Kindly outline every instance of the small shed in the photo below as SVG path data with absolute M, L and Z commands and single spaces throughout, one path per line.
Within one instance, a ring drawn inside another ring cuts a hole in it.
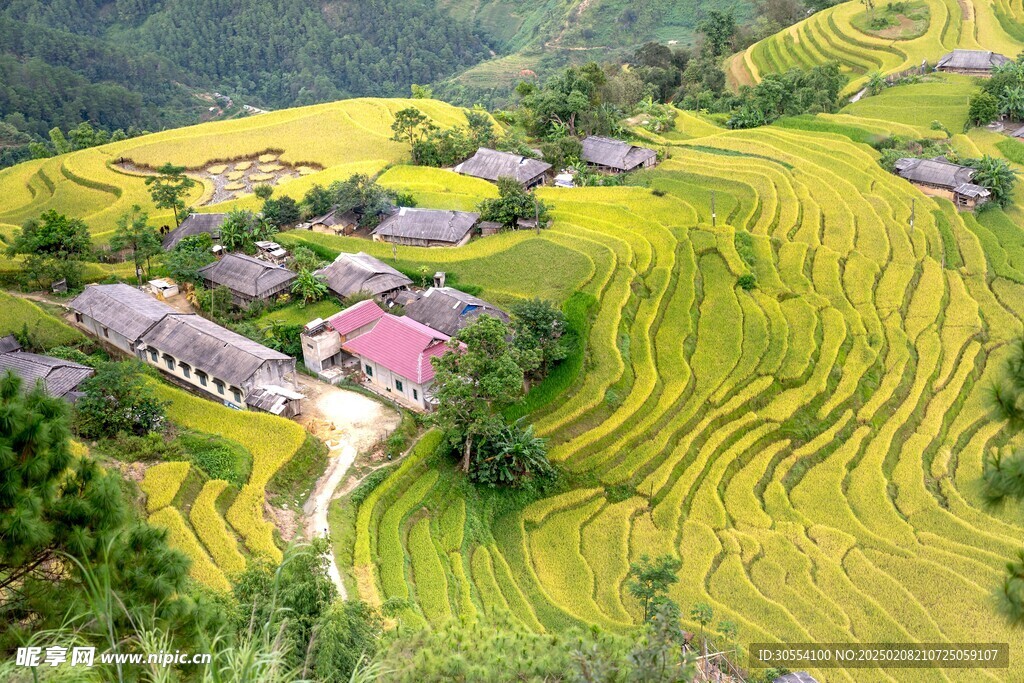
M 631 144 L 620 140 L 599 136 L 591 136 L 583 139 L 581 157 L 584 162 L 602 172 L 616 174 L 654 166 L 657 161 L 657 153 L 651 149 Z
M 289 253 L 278 243 L 271 241 L 258 241 L 254 243 L 257 250 L 256 257 L 260 259 L 276 265 L 284 265 L 288 257 Z
M 179 294 L 179 288 L 177 284 L 164 279 L 157 279 L 148 282 L 151 289 L 158 299 L 163 300 L 170 298 Z
M 244 254 L 232 253 L 198 270 L 206 287 L 211 288 L 225 286 L 231 291 L 233 303 L 237 306 L 246 306 L 254 301 L 265 301 L 279 294 L 287 292 L 297 277 L 295 273 L 287 269 Z
M 479 219 L 479 213 L 456 211 L 402 207 L 379 224 L 372 234 L 374 241 L 383 241 L 412 246 L 462 246 L 468 242 L 473 228 Z
M 981 77 L 990 77 L 995 68 L 1011 61 L 1008 57 L 992 51 L 956 49 L 940 58 L 936 66 L 937 71 Z
M 353 233 L 358 226 L 358 218 L 352 210 L 342 211 L 336 207 L 324 215 L 310 219 L 308 223 L 309 229 L 316 232 L 321 232 L 329 234 L 346 235 Z
M 493 221 L 481 221 L 479 225 L 481 236 L 488 236 L 496 234 L 501 231 L 502 227 L 500 223 Z
M 503 177 L 512 177 L 526 189 L 543 184 L 551 165 L 541 160 L 507 152 L 503 152 L 487 148 L 479 148 L 474 156 L 455 166 L 453 170 L 457 173 L 494 182 Z

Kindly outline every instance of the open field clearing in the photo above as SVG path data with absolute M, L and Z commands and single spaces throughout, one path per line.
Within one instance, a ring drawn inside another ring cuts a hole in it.
M 859 90 L 872 72 L 892 73 L 919 66 L 924 61 L 934 64 L 940 57 L 956 48 L 991 50 L 1014 58 L 1024 47 L 1024 31 L 1020 27 L 1024 12 L 1020 3 L 1001 0 L 991 3 L 980 0 L 924 0 L 918 4 L 927 6 L 927 20 L 918 22 L 916 29 L 899 38 L 889 34 L 880 35 L 857 28 L 862 22 L 865 6 L 860 2 L 852 0 L 814 14 L 803 21 L 757 43 L 729 58 L 726 69 L 730 79 L 736 85 L 757 83 L 765 74 L 782 72 L 792 68 L 808 68 L 830 60 L 838 62 L 851 79 L 846 91 L 851 94 Z

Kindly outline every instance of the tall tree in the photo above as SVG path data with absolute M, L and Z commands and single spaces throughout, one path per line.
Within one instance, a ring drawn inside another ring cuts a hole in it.
M 415 107 L 408 107 L 395 113 L 395 119 L 391 126 L 393 133 L 392 140 L 400 142 L 406 142 L 410 145 L 413 155 L 413 161 L 419 163 L 415 153 L 418 143 L 432 130 L 436 128 L 430 121 L 428 117 Z
M 164 264 L 170 276 L 180 282 L 189 282 L 193 284 L 199 284 L 203 281 L 198 270 L 216 260 L 212 252 L 212 239 L 210 235 L 204 233 L 183 238 L 164 259 Z
M 533 193 L 526 191 L 516 179 L 509 177 L 500 177 L 497 182 L 499 198 L 483 199 L 478 206 L 482 220 L 499 222 L 505 229 L 516 229 L 518 219 L 538 219 L 539 228 L 544 226 L 548 223 L 547 205 Z
M 278 228 L 263 217 L 251 211 L 236 209 L 230 211 L 221 226 L 220 231 L 220 243 L 227 251 L 240 251 L 252 254 L 255 250 L 255 242 L 269 239 L 278 232 Z
M 127 249 L 131 250 L 139 286 L 143 285 L 142 264 L 146 262 L 146 275 L 148 279 L 150 258 L 161 252 L 161 240 L 157 229 L 149 224 L 147 214 L 137 205 L 133 205 L 130 210 L 119 217 L 116 229 L 110 243 L 111 248 L 116 251 Z
M 88 229 L 83 220 L 70 218 L 53 210 L 43 212 L 39 218 L 27 221 L 21 230 L 17 232 L 7 251 L 8 255 L 21 255 L 25 257 L 24 273 L 42 287 L 46 279 L 57 280 L 64 278 L 72 288 L 80 284 L 81 267 L 80 262 L 90 249 L 90 237 Z
M 992 201 L 1001 206 L 1005 206 L 1011 200 L 1012 192 L 1016 182 L 1016 173 L 1005 160 L 985 155 L 979 159 L 968 159 L 963 162 L 976 169 L 972 179 L 974 183 L 988 189 L 992 196 Z
M 141 364 L 133 361 L 123 362 L 110 362 L 99 365 L 94 376 L 85 380 L 80 386 L 84 394 L 75 404 L 76 425 L 79 432 L 88 438 L 110 437 L 122 433 L 144 435 L 154 431 L 163 431 L 166 427 L 166 402 L 158 399 L 150 383 L 141 371 Z
M 444 430 L 452 447 L 461 451 L 461 465 L 464 472 L 469 473 L 472 461 L 474 443 L 483 436 L 495 434 L 504 423 L 497 411 L 515 401 L 523 391 L 524 372 L 523 365 L 533 363 L 509 342 L 509 330 L 501 320 L 482 314 L 476 322 L 465 328 L 449 342 L 449 352 L 432 360 L 435 371 L 434 393 L 438 401 L 438 408 L 432 416 L 433 421 Z
M 190 189 L 195 186 L 195 181 L 184 174 L 185 166 L 176 166 L 169 162 L 157 169 L 157 175 L 147 177 L 145 183 L 150 189 L 150 193 L 156 207 L 160 209 L 171 209 L 174 215 L 176 228 L 179 224 L 185 209 L 185 200 Z
M 539 359 L 538 374 L 542 377 L 547 374 L 553 364 L 564 359 L 568 352 L 565 337 L 567 326 L 566 316 L 550 302 L 537 298 L 517 303 L 511 309 L 516 345 L 520 348 L 530 350 L 536 353 Z
M 666 596 L 669 588 L 679 580 L 677 575 L 682 566 L 681 560 L 670 555 L 663 555 L 653 559 L 644 553 L 639 561 L 631 564 L 627 581 L 627 590 L 640 601 L 643 611 L 643 616 L 645 623 L 649 619 L 651 606 L 657 603 Z

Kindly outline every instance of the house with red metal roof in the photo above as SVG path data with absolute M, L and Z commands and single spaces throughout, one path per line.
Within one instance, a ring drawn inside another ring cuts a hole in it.
M 370 331 L 375 323 L 387 313 L 373 300 L 363 300 L 335 314 L 326 320 L 316 319 L 306 325 L 300 337 L 304 363 L 308 369 L 316 373 L 325 381 L 332 382 L 336 379 L 340 379 L 341 368 L 346 358 L 341 345 L 348 340 Z
M 434 373 L 432 358 L 442 356 L 449 350 L 447 343 L 450 337 L 409 318 L 386 314 L 377 320 L 370 331 L 342 343 L 342 349 L 359 360 L 361 373 L 366 381 L 396 400 L 423 409 L 429 409 L 431 402 L 430 389 L 433 383 Z

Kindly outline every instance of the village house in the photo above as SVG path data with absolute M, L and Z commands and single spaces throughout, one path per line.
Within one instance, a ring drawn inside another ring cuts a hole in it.
M 301 394 L 297 393 L 295 359 L 272 350 L 194 314 L 184 314 L 128 285 L 109 285 L 91 285 L 70 303 L 76 324 L 95 336 L 108 347 L 157 367 L 172 381 L 199 394 L 238 409 L 251 407 L 286 416 L 301 412 Z
M 405 306 L 405 315 L 414 320 L 451 337 L 467 326 L 471 324 L 481 315 L 486 314 L 508 323 L 510 319 L 506 312 L 481 299 L 451 287 L 431 287 L 416 299 Z
M 342 253 L 329 265 L 314 272 L 325 280 L 330 292 L 343 299 L 359 293 L 364 293 L 382 300 L 391 300 L 401 292 L 408 289 L 412 280 L 384 262 L 363 252 L 354 254 Z
M 334 384 L 340 377 L 340 371 L 346 359 L 351 358 L 341 350 L 343 343 L 369 331 L 378 320 L 387 313 L 373 300 L 365 300 L 355 304 L 325 320 L 316 319 L 306 325 L 300 337 L 303 354 L 303 360 L 306 368 L 315 373 L 324 381 Z
M 291 416 L 299 413 L 301 395 L 294 391 L 296 364 L 293 358 L 266 347 L 197 315 L 180 314 L 167 316 L 143 334 L 138 347 L 140 359 L 159 368 L 177 383 L 233 408 L 242 409 L 249 405 L 277 415 Z M 276 398 L 267 401 L 267 393 Z
M 902 158 L 895 162 L 894 167 L 896 174 L 911 182 L 926 194 L 946 198 L 953 202 L 958 208 L 971 210 L 988 201 L 991 195 L 989 190 L 971 182 L 975 173 L 975 169 L 954 164 L 939 157 L 932 159 Z
M 171 251 L 184 238 L 202 234 L 209 234 L 214 241 L 220 239 L 220 229 L 227 217 L 227 213 L 190 213 L 177 228 L 165 235 L 162 241 L 163 250 Z
M 1001 54 L 988 51 L 956 49 L 940 58 L 936 66 L 937 71 L 980 77 L 990 77 L 994 68 L 1010 62 L 1009 58 Z
M 310 219 L 306 225 L 312 231 L 338 235 L 349 235 L 353 233 L 358 226 L 358 217 L 352 210 L 342 212 L 339 208 L 334 208 L 325 215 Z
M 210 264 L 199 269 L 198 273 L 202 277 L 204 286 L 211 289 L 221 286 L 227 287 L 231 292 L 233 305 L 244 307 L 255 301 L 266 301 L 280 294 L 289 292 L 297 275 L 290 270 L 244 254 L 231 253 Z
M 23 351 L 14 336 L 0 337 L 0 377 L 9 371 L 22 379 L 22 391 L 29 391 L 35 388 L 38 382 L 42 382 L 45 391 L 48 395 L 74 403 L 82 394 L 77 388 L 83 381 L 94 374 L 94 369 L 80 364 L 65 360 Z
M 369 331 L 350 339 L 342 344 L 342 349 L 357 359 L 364 381 L 372 385 L 387 396 L 407 405 L 424 410 L 431 408 L 433 401 L 430 391 L 434 377 L 434 370 L 431 359 L 445 354 L 448 350 L 446 343 L 450 337 L 408 318 L 386 314 L 377 320 Z
M 479 219 L 479 214 L 469 212 L 402 207 L 379 224 L 372 234 L 374 241 L 384 241 L 411 246 L 462 246 L 470 240 L 473 228 Z
M 635 145 L 616 139 L 591 135 L 582 141 L 582 160 L 599 171 L 606 173 L 618 174 L 644 168 L 653 167 L 657 161 L 657 153 L 651 149 Z
M 494 182 L 503 177 L 512 177 L 526 189 L 544 184 L 547 172 L 553 167 L 546 162 L 516 154 L 480 147 L 474 156 L 455 166 L 453 170 L 457 173 Z

